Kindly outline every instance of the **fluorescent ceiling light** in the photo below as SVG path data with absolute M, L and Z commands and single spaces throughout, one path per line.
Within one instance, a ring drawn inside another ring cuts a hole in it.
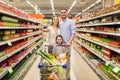
M 55 15 L 54 4 L 53 5 L 53 0 L 50 0 L 52 10 L 53 14 L 54 15 Z
M 3 4 L 7 4 L 5 2 L 0 0 L 0 2 L 2 2 Z
M 34 5 L 29 1 L 27 0 L 25 1 L 34 9 L 35 9 Z
M 96 5 L 97 4 L 103 0 L 97 0 L 97 1 L 82 11 L 85 12 L 89 9 Z
M 79 12 L 79 13 L 74 16 L 77 16 L 81 15 L 81 12 Z
M 83 10 L 83 12 L 85 12 L 96 5 L 97 4 L 103 0 L 97 0 L 96 2 L 90 5 L 90 6 Z M 81 12 L 76 15 L 75 16 L 81 15 Z
M 77 1 L 78 0 L 75 0 L 72 4 L 67 13 L 69 13 L 71 10 L 75 5 Z
M 97 0 L 96 3 L 98 3 L 102 1 L 103 0 Z
M 42 13 L 40 11 L 40 7 L 39 10 L 37 5 L 34 6 L 29 0 L 26 0 L 27 3 L 34 9 L 36 14 L 38 13 Z

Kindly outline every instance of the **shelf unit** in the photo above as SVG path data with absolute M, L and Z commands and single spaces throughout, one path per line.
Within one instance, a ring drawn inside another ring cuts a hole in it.
M 0 42 L 0 46 L 6 44 L 8 44 L 8 42 L 13 42 L 23 39 L 33 36 L 38 34 L 42 34 L 42 33 L 38 31 L 38 32 L 31 33 L 31 34 L 26 36 L 14 39 L 13 39 L 6 41 L 2 41 Z
M 105 26 L 110 25 L 120 25 L 120 22 L 113 22 L 109 23 L 100 23 L 94 24 L 84 25 L 78 26 L 81 27 L 87 27 L 94 26 L 98 26 L 105 25 L 103 26 L 107 25 Z
M 15 62 L 12 66 L 8 67 L 5 68 L 3 74 L 0 75 L 0 79 L 8 73 L 8 69 L 10 68 L 14 68 L 19 62 L 25 58 L 28 54 L 32 54 L 31 51 L 32 53 L 32 49 L 33 50 L 37 47 L 35 46 L 41 45 L 42 41 L 39 41 L 38 43 L 29 49 L 29 52 L 25 53 L 26 54 L 19 58 L 19 59 L 16 64 Z M 21 71 L 23 72 L 19 73 L 22 74 L 17 77 L 17 78 L 21 78 L 20 77 L 24 72 L 23 71 L 28 70 L 26 69 L 24 70 Z M 27 66 L 25 67 L 27 68 L 30 64 Z M 28 62 L 30 63 L 32 62 Z M 35 54 L 33 54 L 33 55 L 34 55 Z
M 91 61 L 88 60 L 86 55 L 85 55 L 78 49 L 81 45 L 83 47 L 90 52 L 96 56 L 103 61 L 104 65 L 108 66 L 112 66 L 113 67 L 112 71 L 115 74 L 111 74 L 114 76 L 118 75 L 118 72 L 120 72 L 120 66 L 117 65 L 115 61 L 113 61 L 112 56 L 111 57 L 111 59 L 107 59 L 107 58 L 103 56 L 105 55 L 100 55 L 99 52 L 98 52 L 91 48 L 87 42 L 90 42 L 88 43 L 93 44 L 101 46 L 102 50 L 104 48 L 108 49 L 113 52 L 115 52 L 115 54 L 111 53 L 113 54 L 110 55 L 115 55 L 116 54 L 120 56 L 120 45 L 119 43 L 119 47 L 113 47 L 113 46 L 109 44 L 111 43 L 107 44 L 103 43 L 105 42 L 100 41 L 101 37 L 101 34 L 103 39 L 108 38 L 106 37 L 110 38 L 111 42 L 113 41 L 120 42 L 120 40 L 117 38 L 120 38 L 120 26 L 119 28 L 120 22 L 118 17 L 118 21 L 112 22 L 104 22 L 103 24 L 102 19 L 104 19 L 108 17 L 118 15 L 120 14 L 120 10 L 118 10 L 104 14 L 98 15 L 100 16 L 92 17 L 87 19 L 83 19 L 77 22 L 76 23 L 77 27 L 77 31 L 76 38 L 74 42 L 74 43 L 78 44 L 78 48 L 75 44 L 75 48 L 76 50 L 85 60 L 93 69 L 93 70 L 97 70 L 95 65 L 91 64 Z M 101 70 L 98 70 L 98 72 L 94 71 L 101 76 L 102 80 L 108 80 L 108 75 L 104 75 L 106 74 Z M 99 28 L 97 28 L 98 26 L 103 28 L 100 29 L 105 29 L 104 27 L 108 26 L 107 27 L 108 31 L 96 30 Z M 94 23 L 95 20 L 98 20 L 102 22 L 100 23 L 101 22 L 97 23 Z M 116 31 L 111 32 L 111 28 L 115 28 Z M 119 80 L 120 78 L 120 77 L 118 77 L 114 80 Z M 117 69 L 116 73 L 113 69 L 116 69 L 117 67 Z M 114 37 L 107 37 L 109 36 L 113 36 Z M 108 65 L 105 64 L 109 63 L 108 64 Z M 105 38 L 103 37 L 105 36 Z M 96 37 L 96 41 L 95 39 Z M 102 54 L 104 54 L 103 52 Z M 87 43 L 84 43 L 85 42 Z
M 87 19 L 83 19 L 78 22 L 83 22 L 93 20 L 104 17 L 114 15 L 120 13 L 120 10 L 119 10 L 105 14 L 103 14 L 99 16 L 94 17 Z
M 78 32 L 85 32 L 92 33 L 103 34 L 115 36 L 120 36 L 120 34 L 118 33 L 107 32 L 95 31 L 83 30 L 78 30 Z
M 74 47 L 74 48 L 79 54 L 90 66 L 94 71 L 94 73 L 95 71 L 97 75 L 103 80 L 107 80 L 109 79 L 105 77 L 102 73 L 97 67 L 94 63 L 93 65 L 93 61 L 92 63 L 83 53 L 82 55 L 82 51 L 81 53 L 77 48 L 78 47 Z
M 42 22 L 38 19 L 34 18 L 30 16 L 26 16 L 29 18 L 22 17 L 24 16 L 19 16 L 18 14 L 14 14 L 10 12 L 6 12 L 6 11 L 0 9 L 0 13 L 3 14 L 17 18 L 23 20 L 25 20 L 36 23 L 40 23 Z M 18 10 L 15 6 L 14 8 L 13 6 L 6 3 L 2 1 L 0 1 L 0 3 L 1 3 L 8 6 L 8 7 L 13 8 L 16 10 L 20 11 L 21 13 L 22 11 L 22 14 L 26 15 L 28 14 L 24 12 L 19 9 Z
M 37 26 L 33 27 L 11 27 L 7 26 L 9 27 L 4 27 L 0 26 L 0 29 L 40 29 L 40 27 L 35 27 Z
M 90 39 L 82 36 L 77 36 L 79 37 L 86 40 L 91 42 L 102 46 L 114 51 L 118 53 L 120 53 L 120 49 L 112 47 L 108 45 L 103 44 L 97 41 L 93 40 Z
M 33 54 L 32 52 L 35 48 L 36 50 L 38 45 L 39 46 L 42 45 L 43 40 L 42 39 L 42 24 L 40 20 L 41 19 L 37 19 L 32 17 L 28 15 L 24 12 L 14 7 L 10 6 L 5 3 L 0 1 L 1 5 L 2 4 L 8 5 L 6 6 L 14 9 L 17 11 L 17 10 L 21 12 L 21 14 L 25 14 L 26 15 L 22 16 L 20 14 L 16 14 L 2 10 L 1 8 L 2 6 L 0 8 L 0 14 L 2 15 L 1 17 L 5 16 L 9 21 L 8 22 L 19 25 L 17 26 L 11 26 L 13 25 L 8 26 L 4 26 L 3 23 L 2 24 L 2 26 L 0 23 L 0 47 L 4 47 L 5 45 L 5 47 L 9 49 L 8 47 L 14 47 L 14 50 L 13 50 L 6 54 L 5 50 L 4 48 L 2 49 L 0 49 L 0 67 L 2 70 L 2 72 L 0 72 L 0 79 L 2 79 L 6 74 L 10 74 L 11 73 L 7 70 L 15 68 L 24 58 L 30 54 L 34 55 Z M 18 58 L 19 59 L 15 62 L 14 63 L 13 61 L 11 66 L 6 65 L 5 67 L 2 67 L 3 62 L 6 61 L 12 57 L 13 57 L 17 54 L 20 54 L 21 51 L 25 49 L 28 48 L 27 52 L 25 52 L 25 54 Z M 26 70 L 27 70 L 29 65 L 34 61 L 35 57 L 33 58 L 31 58 L 31 60 L 26 67 L 24 71 L 21 71 L 20 75 L 18 75 L 17 79 L 20 78 L 21 74 Z M 10 38 L 7 40 L 2 40 L 3 36 Z M 15 43 L 16 44 L 18 43 L 21 43 L 22 45 L 18 47 L 18 44 L 16 49 Z M 6 21 L 1 19 L 0 18 L 0 22 L 4 22 Z M 26 42 L 23 46 L 22 41 L 23 42 L 26 41 Z M 16 20 L 19 22 L 15 22 L 11 20 Z M 4 56 L 3 54 L 2 56 L 3 53 L 1 52 L 5 52 Z M 18 24 L 20 23 L 24 23 L 24 25 L 22 24 Z M 12 31 L 12 30 L 14 30 L 13 34 Z M 12 39 L 11 37 L 10 37 L 8 36 L 12 36 Z M 17 37 L 15 37 L 15 36 L 19 36 Z M 23 17 L 26 16 L 28 17 Z M 6 30 L 6 34 L 5 32 Z M 13 39 L 13 37 L 14 35 L 14 37 Z M 7 34 L 8 33 L 10 34 Z

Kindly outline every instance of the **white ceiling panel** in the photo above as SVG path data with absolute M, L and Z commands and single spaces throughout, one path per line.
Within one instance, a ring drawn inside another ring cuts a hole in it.
M 47 18 L 48 14 L 50 16 L 52 16 L 52 9 L 51 11 L 52 8 L 51 7 L 50 0 L 29 0 L 34 6 L 37 5 L 38 7 L 39 9 L 40 7 L 40 12 L 43 13 Z M 26 0 L 1 0 L 16 7 L 22 10 L 23 10 L 28 13 L 35 13 L 35 11 L 30 5 L 26 3 Z M 89 6 L 91 4 L 97 0 L 77 0 L 77 2 L 73 8 L 71 9 L 70 14 L 73 15 L 77 14 L 78 13 L 82 10 Z M 55 13 L 59 15 L 60 11 L 65 8 L 65 9 L 69 9 L 72 4 L 74 1 L 75 0 L 53 0 L 54 3 Z M 10 2 L 11 1 L 13 2 Z

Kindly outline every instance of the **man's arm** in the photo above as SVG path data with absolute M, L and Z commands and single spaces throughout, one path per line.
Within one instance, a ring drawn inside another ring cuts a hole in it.
M 75 24 L 75 22 L 73 21 L 70 22 L 71 24 L 70 30 L 72 35 L 71 36 L 68 42 L 67 41 L 67 45 L 70 45 L 72 42 L 75 36 L 76 29 Z
M 70 45 L 72 42 L 75 36 L 75 33 L 73 33 L 70 38 L 70 39 L 67 43 L 66 45 Z

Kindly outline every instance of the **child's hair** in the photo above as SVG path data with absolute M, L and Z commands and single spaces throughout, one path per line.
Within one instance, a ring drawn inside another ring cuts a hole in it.
M 56 38 L 56 43 L 58 44 L 57 39 L 59 36 L 62 40 L 61 45 L 63 43 L 63 39 L 62 35 L 57 35 Z

